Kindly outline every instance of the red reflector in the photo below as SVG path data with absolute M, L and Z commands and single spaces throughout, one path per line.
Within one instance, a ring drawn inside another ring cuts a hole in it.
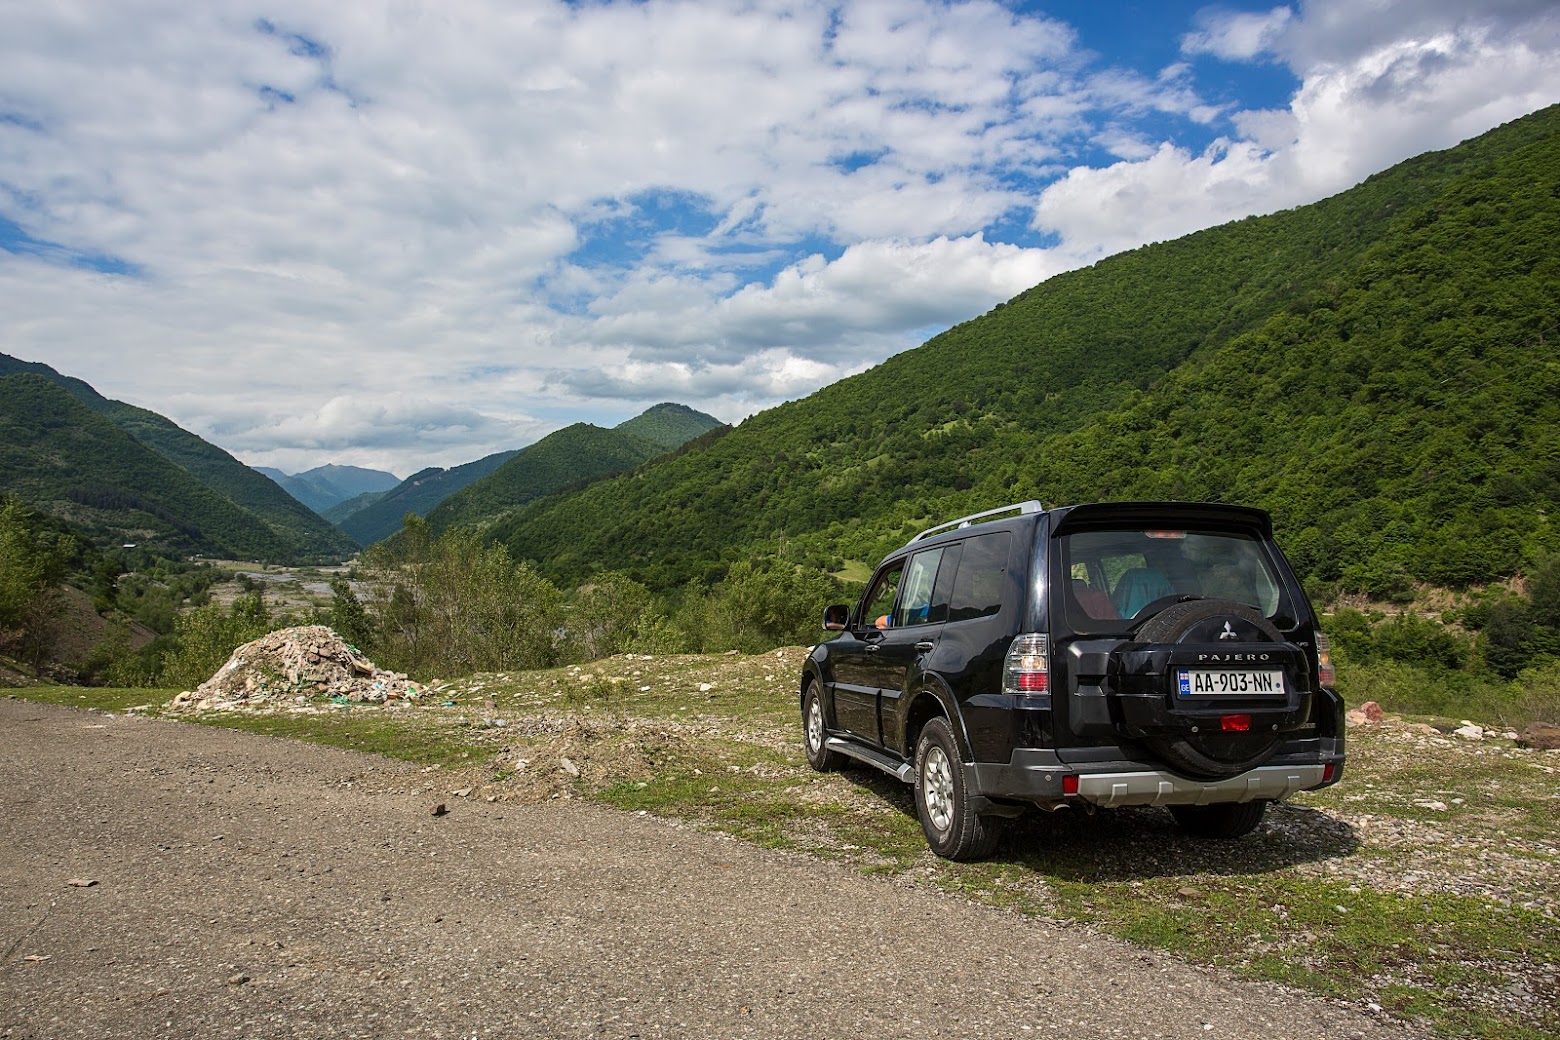
M 1222 730 L 1226 732 L 1246 732 L 1250 730 L 1251 718 L 1249 714 L 1220 716 L 1220 725 Z
M 1066 775 L 1063 779 L 1063 793 L 1069 795 L 1077 795 L 1079 788 L 1079 777 L 1076 775 Z
M 1048 672 L 1022 672 L 1017 675 L 1018 687 L 1020 691 L 1028 693 L 1043 693 L 1048 691 Z
M 1337 774 L 1337 765 L 1334 763 L 1325 764 L 1322 780 L 1324 784 L 1333 782 L 1336 778 Z

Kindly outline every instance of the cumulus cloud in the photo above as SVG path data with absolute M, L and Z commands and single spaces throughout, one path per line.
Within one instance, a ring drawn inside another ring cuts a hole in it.
M 1206 9 L 1197 19 L 1204 27 L 1183 37 L 1182 50 L 1189 54 L 1211 54 L 1227 60 L 1251 60 L 1269 49 L 1295 15 L 1290 7 L 1277 7 L 1265 12 L 1233 12 Z
M 256 463 L 308 466 L 332 460 L 408 471 L 515 447 L 575 418 L 620 422 L 636 404 L 677 398 L 730 421 L 873 364 L 1052 275 L 1121 248 L 1322 196 L 1417 151 L 1447 145 L 1555 99 L 1559 48 L 1552 5 L 1499 0 L 1473 10 L 1451 0 L 1341 0 L 1212 8 L 1188 24 L 1166 6 L 1146 29 L 1182 46 L 1177 62 L 1149 69 L 1083 48 L 1076 25 L 992 0 L 609 0 L 603 3 L 387 0 L 348 4 L 151 1 L 95 7 L 88 19 L 59 4 L 11 5 L 0 48 L 0 349 L 82 376 L 108 394 L 159 410 Z M 1208 99 L 1199 78 L 1211 62 L 1280 64 L 1301 84 L 1285 106 Z
M 1177 237 L 1212 224 L 1308 202 L 1345 189 L 1386 166 L 1424 151 L 1445 147 L 1560 99 L 1560 13 L 1552 4 L 1514 1 L 1470 9 L 1464 4 L 1399 0 L 1314 0 L 1298 10 L 1281 6 L 1265 13 L 1208 12 L 1201 16 L 1202 29 L 1182 37 L 1182 51 L 1234 60 L 1271 59 L 1286 62 L 1302 83 L 1286 108 L 1232 112 L 1232 133 L 1196 150 L 1164 142 L 1152 154 L 1101 167 L 1077 166 L 1040 193 L 1031 226 L 1058 234 L 1066 245 L 1101 256 L 1140 244 Z

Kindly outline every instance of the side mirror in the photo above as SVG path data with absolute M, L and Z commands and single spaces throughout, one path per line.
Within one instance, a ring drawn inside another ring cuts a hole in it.
M 847 605 L 840 604 L 827 607 L 823 613 L 822 626 L 826 631 L 843 631 L 847 626 L 849 614 L 849 609 Z

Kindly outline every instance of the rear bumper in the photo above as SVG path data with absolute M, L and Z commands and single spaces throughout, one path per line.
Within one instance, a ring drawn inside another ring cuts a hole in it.
M 1017 749 L 1008 763 L 967 763 L 966 777 L 976 792 L 988 798 L 1053 806 L 1070 802 L 1082 802 L 1104 807 L 1151 805 L 1199 805 L 1285 799 L 1300 791 L 1329 786 L 1342 778 L 1344 759 L 1341 743 L 1322 738 L 1296 742 L 1263 765 L 1227 779 L 1189 778 L 1163 769 L 1156 763 L 1136 761 L 1116 749 L 1092 748 L 1094 761 L 1065 761 L 1053 751 L 1042 749 Z
M 1104 808 L 1138 805 L 1202 805 L 1259 800 L 1280 800 L 1300 791 L 1323 786 L 1327 767 L 1323 765 L 1263 766 L 1224 780 L 1193 780 L 1162 771 L 1088 774 L 1080 776 L 1077 798 Z

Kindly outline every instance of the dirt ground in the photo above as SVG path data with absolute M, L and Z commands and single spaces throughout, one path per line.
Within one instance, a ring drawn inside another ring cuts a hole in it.
M 1404 1038 L 1415 1033 L 1279 987 L 1245 982 L 1100 937 L 1084 929 L 1038 922 L 795 854 L 775 853 L 660 819 L 569 801 L 530 806 L 452 798 L 445 776 L 383 759 L 186 723 L 58 708 L 0 698 L 0 1038 L 204 1037 L 925 1037 Z

